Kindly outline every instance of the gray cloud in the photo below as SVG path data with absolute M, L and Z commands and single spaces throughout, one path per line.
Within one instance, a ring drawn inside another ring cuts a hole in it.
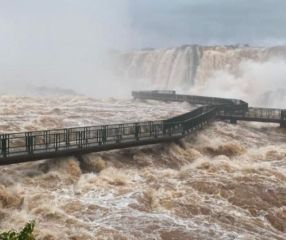
M 147 1 L 132 0 L 133 26 L 140 32 L 144 32 L 142 36 L 144 44 L 159 46 L 162 44 L 166 46 L 188 43 L 221 44 L 219 43 L 245 43 L 266 45 L 286 43 L 286 31 L 285 27 L 286 21 L 286 1 L 282 0 L 205 0 L 182 0 L 169 2 L 161 0 L 156 1 L 146 0 Z

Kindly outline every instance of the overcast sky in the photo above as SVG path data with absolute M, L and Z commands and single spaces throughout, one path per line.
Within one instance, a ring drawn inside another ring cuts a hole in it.
M 141 44 L 147 46 L 174 45 L 190 43 L 216 44 L 227 43 L 247 43 L 263 45 L 284 44 L 286 41 L 286 0 L 178 0 L 174 1 L 160 0 L 131 0 L 131 14 L 132 26 L 140 34 L 141 40 Z
M 286 0 L 0 0 L 0 83 L 4 82 L 6 86 L 21 82 L 37 83 L 39 85 L 66 86 L 68 81 L 70 87 L 80 89 L 84 84 L 78 80 L 86 79 L 89 84 L 94 81 L 94 86 L 98 87 L 98 83 L 106 70 L 103 66 L 106 60 L 105 53 L 111 49 L 129 49 L 151 47 L 162 48 L 194 43 L 203 44 L 225 44 L 248 43 L 255 45 L 271 45 L 284 44 L 286 40 Z

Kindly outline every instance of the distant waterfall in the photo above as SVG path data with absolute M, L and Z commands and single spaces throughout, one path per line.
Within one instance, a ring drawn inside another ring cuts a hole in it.
M 201 47 L 195 45 L 193 46 L 189 46 L 171 49 L 163 50 L 157 50 L 139 51 L 132 53 L 128 53 L 123 55 L 122 59 L 125 77 L 136 79 L 145 79 L 149 80 L 154 84 L 166 88 L 169 86 L 173 86 L 177 85 L 184 86 L 191 86 L 195 83 L 196 73 L 202 56 L 202 52 Z
M 119 63 L 120 73 L 125 78 L 131 79 L 133 81 L 144 81 L 150 83 L 154 87 L 165 89 L 172 88 L 190 89 L 193 86 L 201 85 L 211 77 L 214 72 L 222 70 L 237 76 L 239 75 L 238 67 L 241 62 L 247 60 L 262 62 L 273 56 L 281 55 L 286 56 L 286 47 L 264 48 L 257 48 L 245 46 L 241 47 L 237 46 L 221 46 L 205 47 L 197 45 L 187 45 L 176 48 L 153 50 L 155 49 L 148 49 L 121 54 Z

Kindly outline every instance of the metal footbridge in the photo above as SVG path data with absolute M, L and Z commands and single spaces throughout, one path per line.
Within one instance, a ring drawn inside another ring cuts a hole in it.
M 281 127 L 286 127 L 286 110 L 279 109 L 257 108 L 248 107 L 247 103 L 238 99 L 231 99 L 184 95 L 179 95 L 172 91 L 138 91 L 132 93 L 133 97 L 139 99 L 150 99 L 162 101 L 169 101 L 188 102 L 194 105 L 200 105 L 193 111 L 167 119 L 159 121 L 152 121 L 95 126 L 46 130 L 38 131 L 5 134 L 4 132 L 0 136 L 0 165 L 4 165 L 66 156 L 79 155 L 88 153 L 118 149 L 173 141 L 177 140 L 201 128 L 212 120 L 228 120 L 233 123 L 239 120 L 246 121 L 253 121 L 279 123 Z

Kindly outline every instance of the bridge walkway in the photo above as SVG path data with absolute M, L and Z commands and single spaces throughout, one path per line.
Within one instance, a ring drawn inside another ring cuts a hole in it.
M 209 122 L 216 119 L 226 119 L 235 122 L 238 120 L 280 123 L 281 127 L 286 127 L 286 111 L 282 109 L 250 108 L 247 103 L 238 99 L 228 99 L 197 96 L 179 95 L 172 91 L 142 91 L 140 92 L 133 92 L 133 97 L 141 99 L 151 99 L 165 101 L 186 101 L 192 104 L 203 105 L 192 111 L 175 117 L 159 121 L 155 121 L 115 124 L 109 125 L 72 128 L 46 130 L 29 132 L 0 134 L 0 165 L 10 164 L 59 157 L 84 154 L 87 153 L 139 146 L 177 140 L 194 131 L 201 128 Z
M 217 118 L 222 119 L 230 120 L 233 122 L 235 122 L 239 120 L 242 121 L 266 122 L 271 123 L 279 123 L 282 127 L 286 127 L 286 117 L 285 110 L 280 109 L 268 108 L 260 108 L 250 107 L 247 112 L 246 112 L 242 114 L 232 114 L 234 115 L 224 113 L 218 114 Z
M 157 121 L 142 122 L 118 124 L 98 126 L 58 129 L 17 133 L 5 134 L 0 135 L 0 165 L 5 165 L 10 164 L 58 157 L 69 156 L 102 151 L 139 146 L 177 140 L 185 136 L 185 134 L 190 133 L 202 127 L 210 121 L 214 119 L 216 112 L 216 108 L 212 107 L 201 107 L 195 110 L 177 117 L 177 119 Z
M 286 109 L 264 108 L 249 107 L 247 103 L 241 100 L 237 99 L 232 99 L 209 97 L 200 96 L 180 95 L 176 94 L 175 91 L 139 91 L 132 93 L 133 97 L 140 99 L 149 99 L 163 101 L 171 101 L 188 102 L 192 104 L 203 105 L 208 105 L 215 106 L 219 109 L 215 118 L 222 120 L 229 120 L 233 123 L 236 123 L 238 120 L 243 121 L 253 121 L 260 122 L 279 123 L 281 127 L 286 127 Z

